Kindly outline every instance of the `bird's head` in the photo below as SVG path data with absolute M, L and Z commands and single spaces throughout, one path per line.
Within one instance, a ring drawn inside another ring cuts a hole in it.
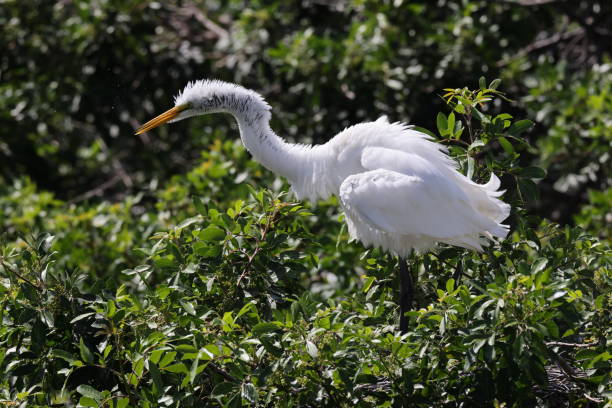
M 259 94 L 238 85 L 217 80 L 200 80 L 189 83 L 175 98 L 175 106 L 144 124 L 135 133 L 140 134 L 166 123 L 172 123 L 190 117 L 198 115 L 221 112 L 228 112 L 240 117 L 250 118 L 253 113 L 264 112 L 269 112 L 270 107 Z

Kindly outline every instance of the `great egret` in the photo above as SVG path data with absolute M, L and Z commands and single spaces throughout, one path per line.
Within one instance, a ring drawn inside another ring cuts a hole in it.
M 508 227 L 500 223 L 509 216 L 510 206 L 498 199 L 504 192 L 498 190 L 501 181 L 493 174 L 487 184 L 477 184 L 457 171 L 457 164 L 447 155 L 444 147 L 433 142 L 430 137 L 401 123 L 389 123 L 385 116 L 373 122 L 361 123 L 345 129 L 323 145 L 290 144 L 275 134 L 270 128 L 271 108 L 261 95 L 238 85 L 215 80 L 199 80 L 188 84 L 176 98 L 174 107 L 146 123 L 135 132 L 140 134 L 168 122 L 173 122 L 197 115 L 221 112 L 231 113 L 238 122 L 242 142 L 255 159 L 272 171 L 288 179 L 298 198 L 324 199 L 335 193 L 340 199 L 351 238 L 361 241 L 366 247 L 377 247 L 400 256 L 400 331 L 407 332 L 407 319 L 405 314 L 410 308 L 412 300 L 412 283 L 405 259 L 414 250 L 423 251 L 443 243 L 479 251 L 493 239 L 507 237 Z

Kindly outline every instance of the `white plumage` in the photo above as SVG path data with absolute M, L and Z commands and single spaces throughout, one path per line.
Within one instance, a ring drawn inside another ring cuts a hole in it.
M 166 122 L 180 120 L 190 116 L 216 112 L 226 112 L 234 115 L 238 122 L 243 143 L 253 156 L 266 167 L 289 180 L 298 198 L 323 199 L 333 194 L 337 195 L 345 212 L 350 236 L 368 246 L 379 247 L 405 258 L 413 249 L 424 251 L 441 242 L 480 251 L 494 237 L 505 238 L 509 227 L 500 223 L 509 216 L 510 206 L 500 201 L 499 180 L 493 173 L 489 182 L 481 185 L 475 183 L 457 171 L 456 164 L 447 154 L 444 147 L 433 142 L 430 137 L 401 123 L 389 123 L 385 117 L 373 122 L 358 124 L 346 129 L 324 144 L 312 146 L 288 143 L 276 135 L 269 127 L 270 107 L 260 95 L 237 85 L 216 81 L 203 80 L 190 83 L 176 98 L 174 108 L 149 122 L 139 129 L 138 134 Z

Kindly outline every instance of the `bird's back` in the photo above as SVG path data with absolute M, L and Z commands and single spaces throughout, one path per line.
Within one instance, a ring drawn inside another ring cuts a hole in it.
M 499 181 L 493 174 L 490 183 L 479 185 L 457 171 L 457 164 L 447 155 L 445 147 L 432 141 L 430 137 L 400 123 L 390 123 L 383 118 L 375 122 L 364 123 L 353 126 L 340 133 L 321 148 L 331 159 L 332 165 L 327 169 L 328 185 L 334 185 L 347 214 L 347 220 L 352 237 L 358 239 L 368 246 L 378 246 L 404 256 L 414 248 L 427 249 L 439 241 L 478 250 L 488 242 L 481 237 L 506 237 L 507 227 L 500 224 L 509 214 L 510 207 L 497 198 L 504 192 L 498 191 Z

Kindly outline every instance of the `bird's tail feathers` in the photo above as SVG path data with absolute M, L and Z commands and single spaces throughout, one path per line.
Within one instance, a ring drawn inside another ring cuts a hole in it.
M 495 227 L 491 228 L 487 231 L 487 236 L 489 239 L 494 240 L 494 238 L 505 239 L 507 236 L 509 232 L 509 226 L 504 224 L 500 224 L 498 223 Z
M 475 184 L 482 193 L 473 195 L 475 207 L 486 216 L 498 223 L 504 220 L 509 216 L 511 208 L 508 204 L 500 200 L 499 197 L 505 193 L 505 190 L 498 190 L 501 184 L 500 180 L 496 175 L 492 173 L 489 181 L 484 184 Z M 493 234 L 497 236 L 504 235 L 506 234 Z
M 481 186 L 486 190 L 488 195 L 494 197 L 499 197 L 505 193 L 505 190 L 498 190 L 501 184 L 501 182 L 497 176 L 493 173 L 491 173 L 491 175 L 490 180 L 485 184 Z

